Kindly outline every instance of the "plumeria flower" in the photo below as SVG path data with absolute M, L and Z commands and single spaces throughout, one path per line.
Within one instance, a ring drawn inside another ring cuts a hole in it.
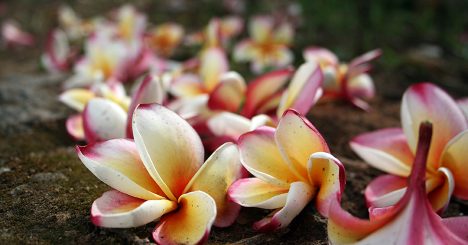
M 258 78 L 247 85 L 241 75 L 235 72 L 229 72 L 222 75 L 218 84 L 211 93 L 196 97 L 201 99 L 194 103 L 194 99 L 187 100 L 186 105 L 178 108 L 171 107 L 185 118 L 191 118 L 190 122 L 201 136 L 206 148 L 213 150 L 226 141 L 235 142 L 240 135 L 263 125 L 275 126 L 278 120 L 287 108 L 294 108 L 302 114 L 306 114 L 322 94 L 320 89 L 323 77 L 319 66 L 313 61 L 300 66 L 296 72 L 289 68 L 270 72 Z
M 110 123 L 116 123 L 118 124 L 126 119 L 126 111 L 128 110 L 130 103 L 130 99 L 126 94 L 125 90 L 121 83 L 110 83 L 108 84 L 97 84 L 87 89 L 83 88 L 76 88 L 64 91 L 59 97 L 59 100 L 66 105 L 78 112 L 79 113 L 69 117 L 66 122 L 66 127 L 69 134 L 76 140 L 85 140 L 92 142 L 94 142 L 93 138 L 89 134 L 91 130 L 85 130 L 83 123 L 83 113 L 90 102 L 93 100 L 93 105 L 105 105 L 100 107 L 106 108 L 108 106 L 112 108 L 110 115 L 113 119 Z M 124 134 L 112 134 L 114 139 L 120 136 L 124 136 Z M 110 129 L 115 129 L 114 127 L 106 126 Z M 89 109 L 85 111 L 89 114 Z M 106 116 L 110 116 L 108 112 Z M 84 132 L 87 131 L 88 135 Z M 116 117 L 119 120 L 115 120 Z
M 58 73 L 68 71 L 71 65 L 74 54 L 71 50 L 68 39 L 65 32 L 59 29 L 55 29 L 49 33 L 47 38 L 45 52 L 41 58 L 42 63 L 46 70 L 52 73 Z
M 113 228 L 123 228 L 140 226 L 155 221 L 159 222 L 152 235 L 158 244 L 202 244 L 208 238 L 212 224 L 222 227 L 228 226 L 234 222 L 241 207 L 227 200 L 226 192 L 231 183 L 241 176 L 242 168 L 239 162 L 239 154 L 236 145 L 228 143 L 222 146 L 204 162 L 204 150 L 199 137 L 189 124 L 173 112 L 157 104 L 146 104 L 138 106 L 133 116 L 133 133 L 136 140 L 117 139 L 77 148 L 78 155 L 87 168 L 102 181 L 114 189 L 105 193 L 93 203 L 91 210 L 92 222 L 97 226 Z
M 223 80 L 222 76 L 229 71 L 229 63 L 226 55 L 223 49 L 219 44 L 219 20 L 215 19 L 210 22 L 206 31 L 208 36 L 210 37 L 200 54 L 197 60 L 197 73 L 184 73 L 175 78 L 170 89 L 171 94 L 175 96 L 176 100 L 169 107 L 174 110 L 183 115 L 185 114 L 184 118 L 188 118 L 196 114 L 202 114 L 210 94 L 215 91 L 217 87 Z M 235 79 L 227 78 L 237 86 L 244 86 L 244 82 L 239 80 L 237 75 Z
M 135 9 L 132 5 L 127 4 L 120 7 L 117 11 L 116 15 L 117 35 L 122 39 L 128 43 L 139 42 L 141 38 L 144 34 L 146 26 L 146 17 Z
M 288 22 L 279 23 L 275 23 L 275 20 L 270 16 L 256 16 L 249 23 L 249 29 L 250 39 L 246 39 L 240 42 L 234 49 L 234 60 L 243 62 L 246 61 L 251 62 L 251 70 L 256 73 L 260 73 L 264 71 L 268 68 L 280 68 L 285 67 L 293 62 L 293 55 L 288 46 L 293 41 L 294 31 L 293 27 Z
M 276 129 L 269 127 L 261 127 L 240 137 L 238 141 L 241 164 L 255 177 L 239 179 L 228 189 L 229 197 L 235 202 L 245 207 L 254 207 L 274 210 L 271 215 L 255 223 L 254 228 L 260 231 L 270 231 L 286 227 L 304 208 L 309 202 L 315 199 L 318 211 L 327 218 L 330 203 L 340 199 L 345 183 L 344 168 L 340 161 L 330 154 L 327 144 L 315 127 L 305 118 L 294 110 L 287 110 L 280 120 Z
M 341 208 L 336 201 L 330 205 L 328 224 L 328 236 L 331 244 L 468 244 L 468 216 L 448 218 L 443 219 L 434 212 L 431 206 L 431 197 L 427 195 L 427 169 L 431 163 L 430 159 L 432 146 L 438 142 L 434 140 L 438 138 L 436 132 L 438 125 L 434 123 L 434 137 L 431 142 L 432 125 L 427 122 L 422 122 L 418 135 L 415 135 L 415 156 L 412 163 L 413 167 L 407 179 L 407 188 L 404 192 L 403 197 L 393 206 L 389 208 L 370 208 L 370 220 L 362 220 L 353 216 Z M 413 126 L 417 128 L 421 121 L 415 121 Z
M 109 32 L 104 32 L 90 37 L 85 46 L 85 54 L 76 64 L 74 68 L 75 74 L 64 83 L 65 88 L 82 87 L 89 86 L 93 84 L 105 82 L 111 80 L 117 80 L 122 81 L 125 76 L 124 71 L 127 65 L 128 50 L 124 42 L 112 38 Z
M 62 5 L 58 10 L 58 19 L 60 26 L 65 32 L 70 40 L 78 40 L 93 32 L 95 27 L 95 23 L 101 20 L 84 20 L 80 18 L 72 8 L 66 5 Z
M 215 21 L 219 22 L 220 27 L 219 30 L 219 38 L 221 43 L 223 47 L 227 47 L 227 46 L 232 39 L 237 36 L 241 33 L 243 29 L 244 23 L 243 19 L 241 17 L 232 15 L 233 16 L 228 16 L 220 18 L 215 18 L 210 21 L 209 25 Z M 207 36 L 206 31 L 201 31 L 188 35 L 185 39 L 185 43 L 188 45 L 199 45 L 207 41 L 210 37 Z
M 35 44 L 35 40 L 33 36 L 30 34 L 22 30 L 16 22 L 12 20 L 7 20 L 3 22 L 1 32 L 3 40 L 7 47 L 8 46 L 32 46 Z
M 339 60 L 334 53 L 324 48 L 316 47 L 310 47 L 305 49 L 303 54 L 306 61 L 317 61 L 321 66 L 324 73 L 324 99 L 343 99 L 350 102 L 359 108 L 364 110 L 368 110 L 369 106 L 366 101 L 374 97 L 375 93 L 375 89 L 372 79 L 367 73 L 372 67 L 369 63 L 381 56 L 381 51 L 377 49 L 366 53 L 354 59 L 348 64 L 339 63 Z
M 351 148 L 370 165 L 388 173 L 372 181 L 366 189 L 365 194 L 367 202 L 370 207 L 387 207 L 395 204 L 404 196 L 407 189 L 407 178 L 410 174 L 415 159 L 418 134 L 418 127 L 421 122 L 428 121 L 432 123 L 434 128 L 433 136 L 427 161 L 426 174 L 426 189 L 430 203 L 436 211 L 442 211 L 448 204 L 452 194 L 461 199 L 468 199 L 468 168 L 466 164 L 467 155 L 466 146 L 468 142 L 468 123 L 461 110 L 453 99 L 445 92 L 433 84 L 427 83 L 420 83 L 412 86 L 406 91 L 402 99 L 401 114 L 402 128 L 388 128 L 360 135 L 351 140 Z
M 164 57 L 168 57 L 172 55 L 175 49 L 179 46 L 183 39 L 184 35 L 184 30 L 182 26 L 178 24 L 174 23 L 165 23 L 155 27 L 155 28 L 148 33 L 146 33 L 146 40 L 150 47 L 159 55 Z
M 122 138 L 133 138 L 131 127 L 131 117 L 138 104 L 143 103 L 162 103 L 166 97 L 162 77 L 146 76 L 135 90 L 131 99 L 127 97 L 124 88 L 120 83 L 112 84 L 112 86 L 96 86 L 89 90 L 83 89 L 74 89 L 64 92 L 60 97 L 61 101 L 81 113 L 70 117 L 67 121 L 67 131 L 77 140 L 85 140 L 89 143 L 99 142 L 111 139 Z

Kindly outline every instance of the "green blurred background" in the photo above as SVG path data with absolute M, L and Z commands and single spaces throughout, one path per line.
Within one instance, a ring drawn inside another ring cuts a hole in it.
M 125 3 L 131 3 L 147 15 L 151 23 L 156 24 L 168 21 L 179 22 L 189 30 L 200 30 L 212 17 L 236 13 L 246 18 L 256 14 L 296 15 L 292 18 L 297 24 L 297 31 L 293 49 L 296 55 L 295 65 L 302 63 L 302 48 L 312 45 L 326 47 L 337 53 L 344 62 L 364 52 L 376 48 L 382 48 L 384 53 L 375 70 L 377 85 L 381 92 L 391 98 L 396 98 L 411 83 L 422 81 L 433 81 L 460 96 L 468 95 L 468 49 L 468 1 L 458 0 L 396 0 L 374 1 L 359 0 L 355 1 L 333 0 L 325 0 L 315 1 L 309 0 L 293 1 L 265 0 L 224 1 L 208 0 L 192 1 L 188 0 L 128 1 L 81 0 L 59 1 L 33 0 L 12 0 L 2 2 L 5 7 L 0 19 L 14 18 L 28 30 L 43 38 L 47 30 L 57 25 L 56 9 L 64 3 L 69 5 L 85 18 L 103 14 Z M 232 69 L 247 70 L 243 64 L 233 64 Z M 187 50 L 180 58 L 193 54 L 193 50 Z

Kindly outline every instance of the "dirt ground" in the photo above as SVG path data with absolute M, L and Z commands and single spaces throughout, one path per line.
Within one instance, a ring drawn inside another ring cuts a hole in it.
M 144 244 L 152 242 L 151 231 L 156 227 L 154 223 L 134 229 L 105 229 L 95 227 L 90 220 L 90 208 L 93 201 L 109 188 L 92 175 L 79 160 L 74 150 L 75 142 L 70 139 L 65 130 L 65 119 L 72 112 L 58 102 L 57 97 L 60 91 L 60 83 L 67 77 L 47 74 L 39 68 L 38 59 L 40 52 L 40 46 L 31 49 L 1 50 L 0 58 L 0 244 L 57 244 L 61 243 L 94 244 Z M 414 45 L 402 46 L 392 54 L 398 53 L 397 58 L 381 58 L 372 74 L 377 85 L 377 96 L 371 103 L 373 109 L 369 112 L 361 111 L 341 102 L 320 104 L 313 108 L 308 117 L 326 139 L 333 154 L 345 164 L 347 181 L 343 201 L 344 207 L 355 215 L 365 218 L 366 214 L 363 191 L 368 181 L 382 173 L 367 165 L 352 152 L 348 144 L 350 139 L 360 133 L 400 125 L 399 116 L 400 99 L 403 92 L 411 83 L 422 81 L 433 81 L 457 98 L 468 95 L 468 60 L 454 53 L 458 49 L 435 42 L 445 52 L 439 57 L 428 56 L 416 40 Z M 268 211 L 257 209 L 244 209 L 234 225 L 225 229 L 213 228 L 208 244 L 327 244 L 326 221 L 310 204 L 286 229 L 279 232 L 264 234 L 255 233 L 251 228 L 252 223 L 266 215 Z M 445 216 L 468 215 L 468 203 L 454 199 L 450 204 Z M 40 29 L 51 25 L 53 6 L 38 14 L 39 18 L 47 19 L 43 27 L 29 27 L 39 33 Z M 17 9 L 26 6 L 27 1 L 20 1 L 11 8 L 20 14 L 19 18 L 27 21 L 25 14 Z M 352 49 L 343 45 L 343 54 L 357 55 L 365 46 Z M 89 6 L 89 1 L 80 4 L 70 1 L 82 8 Z M 305 43 L 303 36 L 299 38 L 299 47 Z M 208 19 L 204 16 L 195 22 L 200 23 Z M 181 19 L 187 23 L 188 15 L 182 15 Z M 334 40 L 331 45 L 339 47 L 338 41 Z M 429 38 L 419 41 L 424 44 Z M 326 42 L 317 37 L 318 42 Z M 28 7 L 31 12 L 33 7 Z

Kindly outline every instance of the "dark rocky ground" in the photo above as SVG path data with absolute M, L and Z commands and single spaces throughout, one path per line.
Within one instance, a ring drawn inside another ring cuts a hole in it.
M 90 221 L 89 212 L 92 202 L 109 188 L 92 175 L 80 162 L 73 149 L 75 143 L 66 134 L 64 123 L 71 111 L 57 101 L 61 83 L 65 77 L 49 75 L 38 69 L 39 48 L 32 49 L 4 50 L 0 54 L 0 244 L 48 244 L 71 243 L 85 244 L 90 243 L 103 244 L 120 243 L 139 244 L 152 242 L 150 234 L 155 224 L 132 229 L 103 229 L 95 227 Z M 399 104 L 402 93 L 409 84 L 420 81 L 432 81 L 446 89 L 455 97 L 468 96 L 468 62 L 459 51 L 461 47 L 448 45 L 436 38 L 434 42 L 443 52 L 442 56 L 430 58 L 417 44 L 432 40 L 429 34 L 418 41 L 394 49 L 379 42 L 375 46 L 382 45 L 389 55 L 378 63 L 374 75 L 379 95 L 372 103 L 373 110 L 368 114 L 341 103 L 320 104 L 313 108 L 309 117 L 325 137 L 333 153 L 345 163 L 347 183 L 343 199 L 344 206 L 355 215 L 365 218 L 366 212 L 362 192 L 367 183 L 381 173 L 363 163 L 350 149 L 347 142 L 356 134 L 390 126 L 399 126 Z M 250 227 L 252 223 L 268 213 L 262 210 L 244 209 L 237 221 L 232 227 L 225 229 L 213 228 L 208 244 L 326 244 L 326 220 L 318 215 L 313 207 L 309 205 L 286 230 L 268 234 L 256 234 Z M 445 216 L 468 215 L 468 204 L 453 199 Z M 343 55 L 350 57 L 366 49 L 367 45 L 352 48 L 334 39 L 330 42 L 331 48 L 340 47 Z M 13 8 L 24 21 L 30 20 L 17 8 L 27 6 L 28 1 L 17 1 Z M 39 19 L 53 12 L 47 9 L 44 13 L 36 13 Z M 89 6 L 89 2 L 72 2 L 80 7 Z M 299 45 L 306 45 L 305 37 L 298 36 Z M 326 43 L 326 38 L 318 37 L 310 40 Z M 323 35 L 333 38 L 329 31 Z M 36 27 L 32 24 L 31 30 L 39 31 Z M 31 12 L 34 6 L 26 8 Z

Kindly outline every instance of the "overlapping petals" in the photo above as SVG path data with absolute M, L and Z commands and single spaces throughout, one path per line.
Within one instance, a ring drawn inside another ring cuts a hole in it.
M 261 127 L 240 137 L 238 141 L 242 165 L 256 178 L 239 179 L 229 188 L 229 195 L 233 201 L 243 206 L 276 209 L 271 216 L 259 221 L 254 224 L 254 228 L 260 231 L 269 231 L 282 228 L 288 225 L 311 200 L 315 197 L 319 212 L 324 216 L 328 216 L 329 206 L 334 201 L 340 200 L 345 181 L 344 176 L 344 168 L 341 163 L 328 152 L 328 147 L 322 137 L 311 123 L 294 110 L 287 110 L 279 122 L 277 129 L 266 127 Z
M 1 33 L 3 41 L 5 45 L 13 47 L 18 46 L 33 46 L 35 43 L 35 39 L 33 35 L 24 31 L 20 28 L 19 24 L 17 23 L 13 20 L 7 20 L 2 23 Z
M 427 172 L 426 189 L 429 193 L 429 199 L 435 210 L 443 210 L 447 205 L 452 194 L 463 199 L 467 199 L 467 182 L 465 181 L 466 167 L 463 163 L 466 153 L 460 149 L 468 143 L 468 124 L 461 110 L 453 99 L 441 89 L 429 83 L 422 83 L 411 86 L 404 95 L 401 108 L 402 128 L 392 128 L 364 134 L 358 136 L 351 141 L 351 148 L 369 164 L 392 175 L 375 179 L 366 190 L 367 203 L 372 207 L 384 207 L 393 205 L 403 196 L 405 185 L 404 178 L 410 174 L 415 155 L 418 133 L 417 128 L 420 123 L 428 121 L 434 125 L 434 131 L 429 153 L 426 172 Z M 389 186 L 389 182 L 394 183 Z
M 70 67 L 74 54 L 71 49 L 69 43 L 68 36 L 67 38 L 66 33 L 59 29 L 57 29 L 52 31 L 48 34 L 48 38 L 46 44 L 45 52 L 41 58 L 42 63 L 46 70 L 52 73 L 58 73 L 67 71 Z
M 143 225 L 156 220 L 161 219 L 152 236 L 160 244 L 196 244 L 206 240 L 213 223 L 218 226 L 227 226 L 233 223 L 241 207 L 229 200 L 226 194 L 228 187 L 243 175 L 237 147 L 232 144 L 224 144 L 203 164 L 204 153 L 200 138 L 189 124 L 178 115 L 158 104 L 145 104 L 137 107 L 133 117 L 133 133 L 136 140 L 116 139 L 77 148 L 78 155 L 87 168 L 102 181 L 115 189 L 106 193 L 95 201 L 91 210 L 93 223 L 105 227 L 133 227 Z
M 251 62 L 251 70 L 257 73 L 260 73 L 268 68 L 279 68 L 287 66 L 292 62 L 293 56 L 287 45 L 291 43 L 294 33 L 294 29 L 290 24 L 285 22 L 278 24 L 276 24 L 274 19 L 269 16 L 255 16 L 249 23 L 248 29 L 251 38 L 240 41 L 234 49 L 234 59 L 238 61 L 247 61 Z
M 347 212 L 340 207 L 338 202 L 333 203 L 330 208 L 328 224 L 328 236 L 331 243 L 336 244 L 374 244 L 381 243 L 404 244 L 466 244 L 468 240 L 466 236 L 466 228 L 468 224 L 468 217 L 459 217 L 446 219 L 442 219 L 433 211 L 429 198 L 426 194 L 426 164 L 428 160 L 429 150 L 431 143 L 431 139 L 432 129 L 431 124 L 423 124 L 419 133 L 419 138 L 411 173 L 407 181 L 408 187 L 404 192 L 403 197 L 397 202 L 395 206 L 388 208 L 380 208 L 370 209 L 371 221 L 358 219 Z M 384 182 L 389 180 L 380 180 Z
M 324 73 L 324 98 L 333 99 L 343 99 L 347 100 L 356 106 L 365 110 L 369 109 L 369 106 L 366 101 L 373 98 L 375 94 L 375 90 L 372 79 L 367 73 L 372 69 L 370 62 L 380 57 L 381 51 L 377 49 L 368 52 L 354 59 L 348 64 L 340 64 L 339 60 L 336 55 L 327 49 L 318 47 L 310 47 L 304 50 L 303 54 L 305 61 L 314 61 L 319 63 Z

